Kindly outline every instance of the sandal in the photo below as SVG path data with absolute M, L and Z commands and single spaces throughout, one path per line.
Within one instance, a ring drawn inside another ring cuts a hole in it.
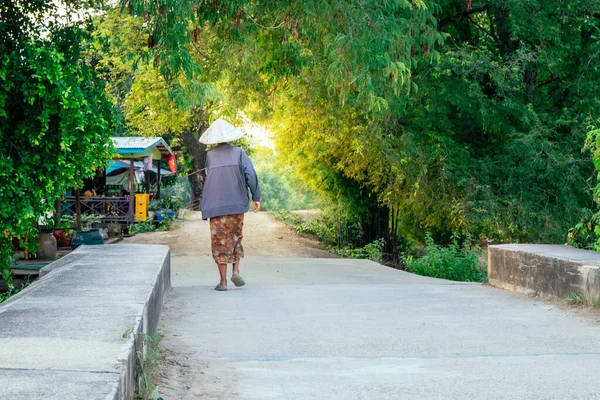
M 220 283 L 214 288 L 214 290 L 219 291 L 227 291 L 227 287 L 222 286 Z
M 237 288 L 245 285 L 245 282 L 241 276 L 237 275 L 233 275 L 231 278 L 231 280 Z

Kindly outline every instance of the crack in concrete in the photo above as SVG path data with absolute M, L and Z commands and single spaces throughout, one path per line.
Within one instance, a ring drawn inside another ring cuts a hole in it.
M 453 355 L 410 355 L 376 356 L 362 356 L 318 355 L 279 355 L 239 356 L 203 357 L 200 361 L 250 362 L 271 362 L 288 361 L 300 359 L 348 359 L 371 360 L 389 360 L 393 359 L 406 360 L 417 359 L 426 360 L 463 359 L 483 359 L 506 358 L 525 358 L 548 357 L 567 357 L 590 356 L 600 356 L 600 352 L 592 352 L 584 353 L 543 353 L 521 354 L 495 354 Z
M 63 369 L 45 368 L 12 368 L 0 367 L 0 371 L 33 371 L 37 372 L 46 371 L 58 372 L 79 373 L 83 373 L 104 374 L 110 374 L 120 376 L 120 371 L 112 371 L 90 370 Z

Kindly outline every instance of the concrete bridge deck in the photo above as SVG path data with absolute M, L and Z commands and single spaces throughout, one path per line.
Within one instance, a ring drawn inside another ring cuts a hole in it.
M 162 383 L 161 391 L 165 399 L 346 399 L 600 399 L 597 367 L 600 362 L 600 324 L 588 315 L 579 315 L 561 307 L 485 285 L 453 282 L 422 277 L 391 269 L 372 262 L 355 260 L 250 257 L 243 260 L 242 271 L 248 284 L 241 289 L 219 292 L 212 290 L 216 281 L 216 267 L 209 257 L 176 256 L 173 260 L 173 291 L 167 303 L 161 326 L 165 336 L 163 343 L 171 352 L 171 371 Z

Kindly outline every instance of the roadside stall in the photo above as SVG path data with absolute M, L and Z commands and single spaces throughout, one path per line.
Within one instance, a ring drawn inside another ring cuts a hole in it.
M 112 137 L 119 154 L 103 170 L 99 170 L 94 178 L 87 180 L 82 190 L 73 191 L 65 196 L 61 207 L 63 216 L 77 216 L 76 226 L 80 229 L 82 215 L 87 219 L 100 220 L 105 223 L 120 223 L 129 225 L 138 220 L 146 220 L 150 198 L 160 200 L 161 177 L 178 172 L 174 154 L 163 138 L 159 137 Z

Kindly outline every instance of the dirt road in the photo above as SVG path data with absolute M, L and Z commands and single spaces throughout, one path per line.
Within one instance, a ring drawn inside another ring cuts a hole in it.
M 281 222 L 274 219 L 266 212 L 259 213 L 247 213 L 245 219 L 243 245 L 247 256 L 284 257 L 333 258 L 333 254 L 323 250 L 318 242 L 298 235 Z M 173 256 L 210 256 L 210 234 L 208 222 L 202 220 L 199 212 L 188 211 L 184 216 L 185 222 L 178 222 L 174 230 L 163 232 L 157 232 L 141 234 L 126 239 L 127 243 L 165 244 L 169 246 Z

